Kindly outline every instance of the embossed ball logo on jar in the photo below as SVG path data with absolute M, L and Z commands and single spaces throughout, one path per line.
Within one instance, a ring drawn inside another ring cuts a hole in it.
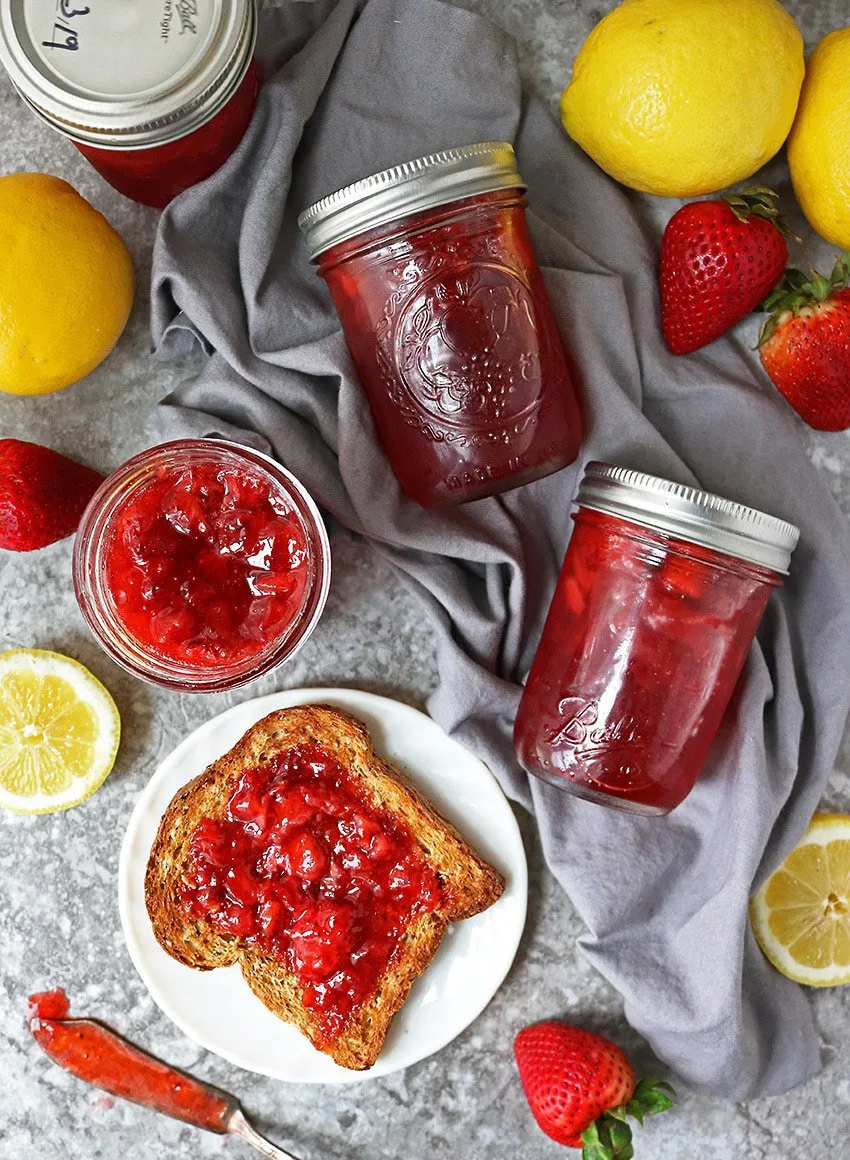
M 526 284 L 512 271 L 494 264 L 479 264 L 457 276 L 442 272 L 423 283 L 401 308 L 395 330 L 395 358 L 408 394 L 417 406 L 440 424 L 482 430 L 500 429 L 527 418 L 539 404 L 543 388 L 540 370 L 539 340 L 534 321 L 532 299 Z

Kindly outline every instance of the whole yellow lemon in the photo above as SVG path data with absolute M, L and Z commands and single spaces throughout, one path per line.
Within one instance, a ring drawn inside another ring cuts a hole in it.
M 713 192 L 750 176 L 777 152 L 785 140 L 793 122 L 804 73 L 803 40 L 793 20 L 777 0 L 625 0 L 595 27 L 576 56 L 571 80 L 561 99 L 562 122 L 570 135 L 611 176 L 633 189 L 664 196 L 689 196 Z
M 850 250 L 850 27 L 829 33 L 818 45 L 809 59 L 797 114 L 788 143 L 788 159 L 795 193 L 806 218 L 823 239 Z
M 121 238 L 105 218 L 64 180 L 46 174 L 24 173 L 0 177 L 0 390 L 17 395 L 36 395 L 54 391 L 74 383 L 95 368 L 108 355 L 125 327 L 133 303 L 133 274 L 130 256 Z

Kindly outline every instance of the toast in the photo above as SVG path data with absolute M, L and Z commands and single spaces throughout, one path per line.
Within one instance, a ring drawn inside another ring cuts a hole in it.
M 164 814 L 150 854 L 145 881 L 146 905 L 157 941 L 173 958 L 200 971 L 238 964 L 250 988 L 276 1016 L 295 1025 L 317 1047 L 347 1069 L 366 1070 L 375 1064 L 391 1023 L 415 981 L 431 962 L 450 923 L 479 914 L 499 899 L 505 886 L 501 875 L 474 852 L 454 828 L 408 783 L 402 774 L 377 755 L 364 724 L 346 713 L 325 705 L 306 705 L 275 711 L 254 725 L 230 751 L 178 792 Z M 309 992 L 284 957 L 216 929 L 206 917 L 188 913 L 180 890 L 192 868 L 190 841 L 201 820 L 223 818 L 242 776 L 299 751 L 298 746 L 317 746 L 344 770 L 348 783 L 388 833 L 402 834 L 417 865 L 425 866 L 438 887 L 432 909 L 413 915 L 393 941 L 389 959 L 366 998 L 357 1003 L 331 1036 L 308 1002 Z

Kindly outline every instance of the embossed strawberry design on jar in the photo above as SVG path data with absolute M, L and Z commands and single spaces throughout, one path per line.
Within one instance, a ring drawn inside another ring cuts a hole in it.
M 537 345 L 529 288 L 506 269 L 484 265 L 473 268 L 466 276 L 447 280 L 441 279 L 413 299 L 405 317 L 410 326 L 402 331 L 399 367 L 407 383 L 414 374 L 418 376 L 415 394 L 440 419 L 453 419 L 485 429 L 523 417 L 540 402 L 542 387 L 539 362 L 530 351 Z
M 436 154 L 390 169 L 332 194 L 303 213 L 300 220 L 312 255 L 327 283 L 386 452 L 404 491 L 425 507 L 460 503 L 505 491 L 558 470 L 575 460 L 582 439 L 582 421 L 573 381 L 524 218 L 525 190 L 510 144 L 486 143 Z

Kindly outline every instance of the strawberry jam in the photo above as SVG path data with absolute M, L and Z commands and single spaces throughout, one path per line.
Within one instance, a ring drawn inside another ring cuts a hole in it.
M 201 691 L 231 687 L 261 674 L 292 655 L 313 629 L 322 610 L 329 583 L 329 552 L 326 533 L 314 504 L 302 486 L 278 464 L 253 450 L 217 440 L 183 440 L 153 448 L 122 465 L 101 487 L 83 517 L 75 547 L 75 587 L 80 605 L 94 633 L 114 659 L 136 674 L 169 687 Z
M 192 665 L 210 666 L 229 664 L 262 651 L 270 639 L 281 636 L 298 617 L 310 575 L 310 556 L 305 528 L 285 494 L 266 479 L 209 463 L 180 468 L 160 467 L 130 501 L 115 526 L 106 577 L 119 615 L 134 638 L 163 656 Z
M 776 518 L 710 494 L 611 465 L 590 464 L 579 494 L 576 525 L 517 715 L 514 737 L 519 760 L 529 772 L 578 796 L 632 812 L 664 815 L 682 802 L 696 782 L 726 710 L 772 590 L 779 585 L 799 533 L 795 527 Z M 624 518 L 627 512 L 645 523 Z
M 320 275 L 326 280 L 383 446 L 402 489 L 416 502 L 428 508 L 467 502 L 509 490 L 560 470 L 576 458 L 582 441 L 583 423 L 574 376 L 548 296 L 525 217 L 524 185 L 510 144 L 488 142 L 435 153 L 354 183 L 308 208 L 299 220 Z
M 224 817 L 202 820 L 191 837 L 189 865 L 181 889 L 181 902 L 186 914 L 206 919 L 221 935 L 232 936 L 282 961 L 300 981 L 303 999 L 329 1042 L 339 1035 L 352 1011 L 368 998 L 398 949 L 405 931 L 417 916 L 434 910 L 442 898 L 441 883 L 405 826 L 369 801 L 357 779 L 318 744 L 300 745 L 237 777 Z
M 62 989 L 31 995 L 28 1007 L 29 1028 L 35 1040 L 52 1061 L 73 1075 L 114 1095 L 215 1133 L 225 1134 L 239 1105 L 224 1093 L 171 1067 L 133 1045 L 99 1022 L 88 1018 L 69 1018 L 70 1004 Z

